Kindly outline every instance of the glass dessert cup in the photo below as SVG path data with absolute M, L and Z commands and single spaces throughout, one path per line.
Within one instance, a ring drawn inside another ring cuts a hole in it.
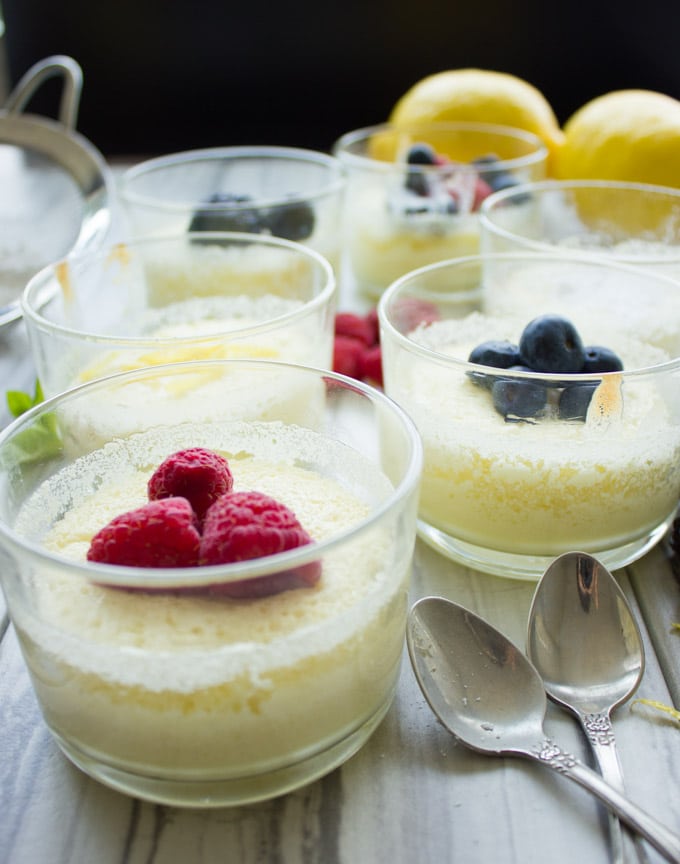
M 63 259 L 43 269 L 29 282 L 22 297 L 22 308 L 38 375 L 46 395 L 53 395 L 87 380 L 140 367 L 181 361 L 235 357 L 275 359 L 327 368 L 331 364 L 336 285 L 332 267 L 322 256 L 305 246 L 273 237 L 215 232 L 195 232 L 115 244 L 91 254 Z
M 273 797 L 306 784 L 337 767 L 359 749 L 382 719 L 394 695 L 402 653 L 421 461 L 420 440 L 410 419 L 381 392 L 329 372 L 281 363 L 227 360 L 152 367 L 81 385 L 28 411 L 0 434 L 0 545 L 2 586 L 45 721 L 65 754 L 87 774 L 118 790 L 155 802 L 198 807 L 235 805 Z M 213 449 L 229 459 L 235 489 L 257 489 L 292 508 L 314 542 L 286 552 L 223 565 L 146 568 L 93 563 L 85 558 L 91 536 L 112 517 L 144 503 L 149 474 L 172 452 L 195 446 Z M 317 584 L 250 599 L 224 596 L 224 585 L 321 565 Z M 89 433 L 89 420 L 122 398 L 135 405 L 135 422 L 120 436 L 104 416 L 95 441 Z M 193 417 L 192 390 L 198 375 L 221 380 L 222 399 L 213 401 L 211 416 Z M 290 404 L 272 407 L 272 393 L 291 395 Z M 156 391 L 162 412 L 143 395 L 149 386 Z M 304 405 L 295 396 L 305 390 Z
M 638 558 L 662 537 L 676 512 L 680 485 L 680 285 L 666 276 L 601 260 L 553 255 L 509 255 L 473 256 L 440 263 L 408 274 L 390 287 L 379 303 L 385 391 L 413 417 L 424 443 L 424 465 L 419 508 L 420 537 L 446 555 L 477 570 L 508 577 L 538 579 L 555 556 L 573 549 L 594 553 L 609 569 L 616 569 Z M 542 315 L 558 315 L 573 323 L 585 347 L 606 346 L 623 361 L 623 372 L 535 372 L 525 359 L 512 361 L 513 369 L 469 362 L 470 351 L 490 340 L 506 341 L 516 347 L 527 324 Z
M 680 190 L 645 184 L 610 181 L 545 181 L 525 184 L 516 188 L 500 191 L 485 199 L 480 210 L 481 245 L 483 253 L 529 252 L 567 254 L 572 251 L 581 256 L 585 254 L 603 255 L 620 263 L 649 268 L 675 278 L 680 278 Z
M 347 187 L 345 199 L 343 285 L 346 281 L 373 301 L 397 278 L 415 269 L 444 259 L 479 253 L 478 209 L 483 197 L 500 188 L 543 178 L 546 172 L 547 150 L 538 137 L 519 129 L 475 123 L 442 123 L 400 128 L 385 124 L 348 132 L 335 143 L 334 152 L 346 169 Z M 428 154 L 412 149 L 425 143 L 437 164 L 427 164 Z
M 340 163 L 330 155 L 306 149 L 260 146 L 245 146 L 202 149 L 175 153 L 144 161 L 128 169 L 122 176 L 119 189 L 123 215 L 132 237 L 181 231 L 214 230 L 271 234 L 308 245 L 336 264 L 339 258 L 339 238 L 344 176 Z

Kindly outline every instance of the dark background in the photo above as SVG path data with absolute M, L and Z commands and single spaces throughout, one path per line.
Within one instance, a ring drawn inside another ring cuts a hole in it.
M 107 157 L 149 155 L 199 147 L 239 144 L 278 144 L 328 150 L 343 132 L 386 120 L 396 100 L 421 77 L 445 69 L 473 66 L 514 73 L 540 88 L 562 122 L 589 99 L 613 89 L 647 88 L 680 98 L 680 0 L 610 3 L 599 0 L 503 2 L 496 0 L 416 0 L 346 0 L 341 4 L 323 0 L 270 4 L 259 1 L 161 0 L 2 0 L 11 85 L 36 61 L 54 53 L 70 54 L 83 66 L 84 80 L 78 127 Z M 50 111 L 50 82 L 29 109 L 44 113 Z

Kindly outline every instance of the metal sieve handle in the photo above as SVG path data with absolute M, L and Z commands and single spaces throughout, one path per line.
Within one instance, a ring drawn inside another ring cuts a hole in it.
M 46 80 L 58 75 L 62 75 L 64 79 L 64 84 L 61 97 L 58 119 L 67 129 L 75 129 L 82 85 L 83 74 L 80 65 L 73 59 L 65 55 L 53 55 L 35 64 L 24 74 L 8 97 L 5 107 L 8 114 L 21 112 L 42 83 Z

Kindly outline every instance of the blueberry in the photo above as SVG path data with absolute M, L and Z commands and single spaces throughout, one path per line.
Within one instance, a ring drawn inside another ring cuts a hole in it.
M 558 415 L 560 419 L 567 420 L 580 420 L 585 421 L 589 405 L 593 394 L 597 387 L 597 384 L 586 382 L 582 382 L 565 388 L 560 395 L 558 406 Z
M 599 373 L 623 371 L 623 364 L 619 357 L 611 349 L 600 346 L 586 346 L 584 349 L 585 359 L 582 371 L 585 373 Z
M 417 165 L 432 165 L 436 164 L 436 154 L 434 150 L 429 144 L 423 143 L 418 143 L 411 146 L 407 154 L 407 160 L 408 164 Z
M 473 164 L 478 169 L 480 177 L 485 181 L 493 192 L 497 192 L 506 189 L 519 185 L 520 181 L 510 172 L 504 169 L 500 168 L 500 163 L 498 157 L 494 155 L 487 155 L 473 160 Z M 529 199 L 529 194 L 513 197 L 514 203 L 521 203 Z
M 521 379 L 497 378 L 493 384 L 491 393 L 495 409 L 507 419 L 536 417 L 546 406 L 548 393 L 546 387 L 536 381 L 528 379 Z
M 551 373 L 577 373 L 583 369 L 585 358 L 584 349 L 579 334 L 571 322 L 556 315 L 543 315 L 534 319 L 525 327 L 520 339 L 519 347 L 522 363 L 529 366 L 533 371 Z
M 483 174 L 482 176 L 491 188 L 492 192 L 496 192 L 516 186 L 519 182 L 509 171 L 495 172 L 493 177 L 489 177 Z
M 418 143 L 411 146 L 408 151 L 406 160 L 409 165 L 420 166 L 431 166 L 436 164 L 436 154 L 433 148 L 429 145 L 425 143 Z M 418 195 L 423 197 L 430 194 L 430 187 L 427 176 L 421 171 L 417 169 L 407 171 L 405 183 L 406 188 Z
M 305 202 L 292 202 L 272 209 L 266 214 L 265 221 L 272 235 L 294 241 L 300 241 L 306 239 L 313 233 L 315 222 L 315 216 L 313 208 Z
M 517 346 L 507 341 L 497 340 L 491 340 L 480 344 L 473 348 L 468 358 L 468 362 L 503 369 L 508 369 L 520 363 L 519 350 Z M 472 372 L 468 375 L 473 382 L 482 386 L 492 387 L 495 380 L 494 376 L 486 375 L 480 372 Z
M 430 193 L 430 185 L 426 176 L 420 170 L 409 170 L 406 175 L 405 184 L 406 189 L 421 197 L 427 197 Z
M 508 341 L 496 340 L 490 340 L 476 346 L 470 353 L 468 358 L 468 362 L 505 369 L 520 363 L 520 355 L 518 346 L 513 344 Z
M 207 204 L 221 204 L 226 209 L 217 209 L 209 208 L 197 210 L 193 215 L 189 228 L 190 232 L 231 231 L 249 233 L 260 233 L 266 229 L 263 212 L 257 208 L 243 207 L 242 205 L 251 199 L 247 196 L 242 196 L 225 193 L 216 193 L 206 200 Z

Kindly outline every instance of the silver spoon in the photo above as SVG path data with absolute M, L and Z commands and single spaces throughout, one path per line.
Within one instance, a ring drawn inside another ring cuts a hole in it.
M 417 602 L 410 610 L 407 629 L 408 650 L 416 678 L 431 708 L 445 727 L 470 748 L 487 754 L 524 756 L 556 771 L 594 794 L 624 821 L 644 837 L 669 861 L 680 864 L 680 837 L 638 807 L 591 769 L 563 750 L 547 736 L 543 726 L 547 702 L 542 680 L 531 663 L 519 649 L 502 634 L 474 613 L 450 601 L 437 597 L 427 597 Z
M 569 552 L 556 559 L 548 568 L 537 585 L 530 610 L 528 623 L 527 654 L 542 678 L 546 692 L 552 700 L 573 713 L 579 720 L 589 742 L 600 772 L 606 781 L 623 793 L 624 785 L 610 715 L 612 710 L 627 700 L 637 689 L 644 671 L 644 650 L 641 635 L 625 595 L 612 575 L 600 562 L 586 553 Z M 610 813 L 609 825 L 613 860 L 619 863 L 636 855 L 631 839 L 622 834 L 620 822 Z

